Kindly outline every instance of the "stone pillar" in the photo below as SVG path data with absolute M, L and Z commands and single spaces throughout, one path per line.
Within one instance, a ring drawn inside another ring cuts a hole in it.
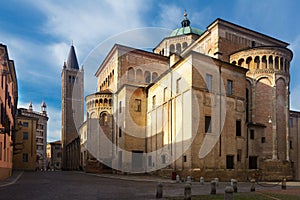
M 204 183 L 204 177 L 200 177 L 200 185 L 203 185 Z
M 156 198 L 158 199 L 163 197 L 163 187 L 162 183 L 159 183 L 157 186 L 156 194 Z
M 191 184 L 191 177 L 189 176 L 187 176 L 187 178 L 186 182 L 189 184 Z
M 180 177 L 177 173 L 176 178 L 176 183 L 179 183 L 180 181 Z
M 216 183 L 213 179 L 213 181 L 211 181 L 211 190 L 210 194 L 216 194 Z
M 237 180 L 233 179 L 231 179 L 231 184 L 235 193 L 237 193 Z
M 184 200 L 191 200 L 191 188 L 190 184 L 186 184 L 185 186 L 184 193 Z
M 227 186 L 225 189 L 224 198 L 224 200 L 233 200 L 233 188 L 231 186 Z
M 286 190 L 286 180 L 285 177 L 282 181 L 282 190 Z
M 278 158 L 278 152 L 277 135 L 277 129 L 276 131 L 277 124 L 276 119 L 277 121 L 277 113 L 276 109 L 277 105 L 276 94 L 276 84 L 273 88 L 272 103 L 273 103 L 272 126 L 272 159 L 277 160 Z
M 255 190 L 255 179 L 251 179 L 251 185 L 250 192 L 254 192 Z

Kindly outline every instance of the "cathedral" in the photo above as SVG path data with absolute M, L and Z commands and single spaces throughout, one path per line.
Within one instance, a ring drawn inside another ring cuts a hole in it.
M 168 176 L 176 174 L 184 176 L 213 178 L 217 177 L 221 180 L 229 180 L 235 178 L 241 181 L 256 177 L 265 180 L 280 180 L 284 178 L 291 180 L 300 180 L 299 137 L 298 131 L 300 112 L 290 111 L 289 103 L 290 85 L 290 65 L 293 55 L 286 42 L 277 39 L 218 18 L 203 30 L 193 27 L 185 12 L 180 27 L 174 30 L 159 43 L 151 52 L 118 44 L 114 45 L 96 71 L 98 91 L 85 97 L 87 120 L 82 123 L 77 132 L 73 129 L 75 125 L 67 121 L 78 115 L 78 122 L 83 121 L 83 97 L 83 70 L 79 70 L 75 52 L 64 66 L 62 75 L 63 83 L 63 141 L 65 141 L 63 159 L 70 158 L 75 155 L 76 168 L 82 167 L 85 171 L 110 171 L 116 173 L 152 173 Z M 68 89 L 81 82 L 80 87 L 75 96 L 71 97 Z M 78 106 L 72 108 L 71 98 L 77 99 Z M 74 133 L 73 140 L 67 138 Z

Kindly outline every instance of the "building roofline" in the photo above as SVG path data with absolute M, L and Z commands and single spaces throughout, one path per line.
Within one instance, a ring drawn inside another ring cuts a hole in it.
M 255 33 L 253 34 L 258 35 L 271 39 L 269 40 L 273 40 L 276 43 L 281 43 L 283 47 L 284 46 L 286 47 L 290 44 L 288 43 L 275 38 L 262 33 L 257 31 L 252 30 L 248 28 L 242 26 L 225 20 L 220 18 L 215 19 L 212 23 L 207 26 L 207 30 L 206 31 L 210 29 L 216 24 L 218 24 L 218 22 L 222 22 L 220 23 L 224 25 L 234 26 L 247 31 L 250 32 Z
M 135 52 L 142 53 L 150 55 L 154 57 L 159 57 L 157 58 L 168 60 L 168 57 L 162 55 L 156 54 L 152 52 L 140 49 L 127 46 L 116 43 L 111 49 L 100 65 L 95 74 L 96 78 L 99 75 L 103 68 L 103 66 L 105 66 L 113 54 L 116 50 L 127 50 L 127 52 Z

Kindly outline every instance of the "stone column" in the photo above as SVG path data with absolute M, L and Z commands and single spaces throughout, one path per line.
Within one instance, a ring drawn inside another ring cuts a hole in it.
M 288 160 L 290 160 L 289 149 L 290 149 L 289 144 L 289 82 L 288 85 L 286 87 L 286 100 L 285 104 L 286 114 L 286 160 L 290 161 Z
M 224 199 L 225 200 L 233 200 L 234 199 L 233 196 L 233 191 L 234 193 L 232 186 L 228 186 L 225 188 Z
M 274 85 L 273 89 L 272 102 L 273 106 L 272 123 L 272 159 L 276 160 L 278 159 L 278 155 L 277 150 L 278 152 L 277 141 L 277 132 L 276 128 L 277 120 L 277 114 L 276 109 L 277 105 L 276 94 L 276 85 Z

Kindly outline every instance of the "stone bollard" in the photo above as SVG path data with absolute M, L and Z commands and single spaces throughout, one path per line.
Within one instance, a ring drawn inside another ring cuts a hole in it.
M 158 199 L 163 197 L 163 187 L 162 183 L 160 183 L 157 185 L 156 198 Z
M 192 196 L 191 192 L 191 188 L 190 184 L 186 184 L 185 186 L 184 193 L 184 200 L 191 200 L 191 194 Z
M 255 179 L 251 179 L 250 183 L 251 181 L 251 186 L 250 191 L 253 192 L 255 191 Z
M 204 183 L 204 177 L 200 177 L 200 185 L 203 185 Z
M 286 190 L 286 180 L 285 177 L 282 181 L 282 190 Z
M 237 180 L 233 179 L 231 180 L 231 184 L 235 193 L 237 193 Z
M 191 177 L 189 176 L 187 176 L 186 183 L 191 184 Z
M 180 181 L 180 176 L 178 175 L 176 175 L 176 183 L 179 183 Z
M 219 184 L 219 178 L 216 178 L 214 179 L 216 183 L 216 186 L 220 185 Z
M 233 200 L 233 187 L 232 186 L 228 186 L 225 188 L 224 199 L 225 200 Z
M 209 194 L 216 194 L 216 183 L 213 179 L 213 181 L 211 181 L 211 193 Z

